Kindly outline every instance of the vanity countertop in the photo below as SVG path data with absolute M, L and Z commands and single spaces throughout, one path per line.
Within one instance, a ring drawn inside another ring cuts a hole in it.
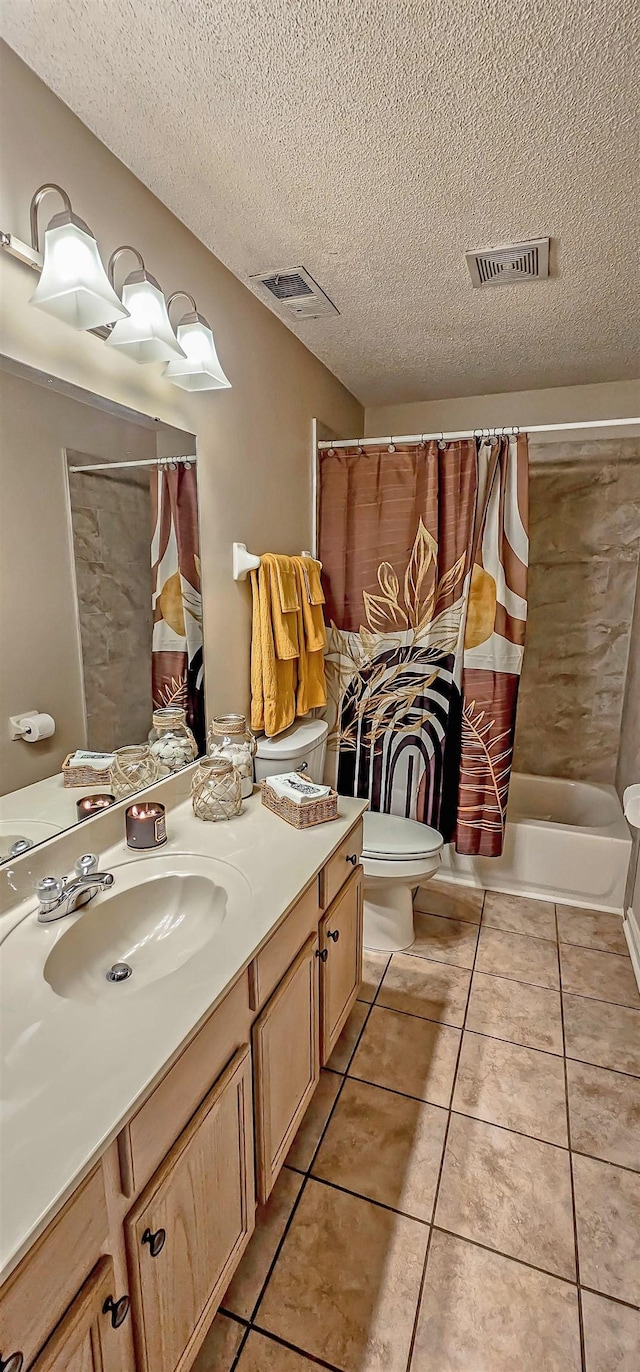
M 251 890 L 241 919 L 225 919 L 223 933 L 175 971 L 123 998 L 115 1016 L 112 1003 L 71 1000 L 57 994 L 43 977 L 44 961 L 69 924 L 68 917 L 34 929 L 32 941 L 42 938 L 42 957 L 30 958 L 18 978 L 0 958 L 3 1104 L 0 1128 L 1 1188 L 0 1280 L 4 1280 L 135 1111 L 137 1106 L 247 965 L 367 807 L 364 801 L 340 797 L 338 820 L 299 832 L 264 808 L 257 793 L 244 803 L 244 812 L 230 823 L 205 824 L 195 818 L 188 801 L 168 813 L 169 842 L 156 851 L 163 856 L 193 854 L 220 859 L 241 873 Z M 149 858 L 149 852 L 132 852 L 123 841 L 102 854 L 101 868 L 116 872 L 119 865 Z M 33 899 L 14 910 L 7 926 L 5 953 L 10 947 L 11 933 L 36 907 Z M 96 910 L 104 895 L 98 894 L 89 908 Z

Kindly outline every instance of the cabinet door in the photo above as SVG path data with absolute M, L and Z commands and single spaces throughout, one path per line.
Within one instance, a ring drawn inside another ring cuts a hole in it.
M 140 1372 L 171 1372 L 190 1367 L 254 1227 L 255 1214 L 250 1050 L 248 1046 L 239 1051 L 183 1132 L 125 1220 L 125 1236 L 130 1274 L 137 1356 Z
M 320 924 L 320 946 L 322 962 L 321 979 L 321 1065 L 326 1064 L 356 999 L 362 975 L 362 941 L 363 913 L 362 868 L 357 867 L 323 917 Z
M 305 944 L 253 1026 L 254 1068 L 254 1091 L 256 1118 L 257 1186 L 259 1202 L 264 1202 L 270 1194 L 291 1143 L 319 1080 L 319 1003 L 318 986 L 319 947 L 317 933 Z
M 119 1300 L 114 1287 L 113 1265 L 109 1257 L 101 1259 L 32 1368 L 32 1372 L 121 1372 L 130 1365 L 125 1343 L 118 1336 L 118 1327 L 114 1328 L 113 1321 L 123 1323 L 128 1316 L 128 1298 L 121 1296 Z

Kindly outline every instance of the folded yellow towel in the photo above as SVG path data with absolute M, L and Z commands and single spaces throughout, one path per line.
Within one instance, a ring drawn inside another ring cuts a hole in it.
M 251 571 L 253 606 L 251 658 L 251 728 L 264 731 L 269 737 L 287 728 L 295 718 L 296 702 L 297 661 L 295 657 L 280 659 L 276 654 L 273 623 L 272 572 L 268 557 L 264 557 L 258 571 Z M 279 602 L 276 608 L 276 620 L 280 617 Z
M 264 554 L 261 560 L 261 566 L 268 572 L 270 587 L 270 613 L 276 657 L 283 661 L 299 657 L 298 626 L 299 602 L 297 577 L 294 558 L 273 554 Z M 284 605 L 293 607 L 285 610 Z
M 324 597 L 320 577 L 321 564 L 310 558 L 303 557 L 294 559 L 300 569 L 299 576 L 300 597 L 306 650 L 312 652 L 325 648 L 327 643 L 325 623 L 322 608 Z
M 295 558 L 301 608 L 298 612 L 298 639 L 300 646 L 296 703 L 297 715 L 303 715 L 313 708 L 324 707 L 327 702 L 327 692 L 324 659 L 324 649 L 326 642 L 326 633 L 321 606 L 311 606 L 307 599 L 305 587 L 305 568 L 302 558 Z

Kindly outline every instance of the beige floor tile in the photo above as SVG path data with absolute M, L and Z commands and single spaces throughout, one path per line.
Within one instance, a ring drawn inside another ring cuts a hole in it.
M 581 1364 L 577 1292 L 574 1286 L 452 1236 L 434 1231 L 430 1250 L 410 1372 L 580 1372 Z
M 414 908 L 418 911 L 465 921 L 478 925 L 481 919 L 484 896 L 483 890 L 465 886 L 461 884 L 432 881 L 419 888 L 414 901 Z
M 273 1191 L 265 1205 L 257 1207 L 255 1231 L 221 1303 L 223 1308 L 246 1319 L 251 1317 L 279 1243 L 304 1180 L 300 1174 L 284 1167 L 277 1180 Z
M 552 989 L 559 989 L 559 979 L 557 945 L 549 941 L 496 929 L 484 925 L 481 929 L 476 960 L 476 970 Z
M 586 1372 L 637 1372 L 640 1355 L 640 1312 L 587 1291 L 582 1292 L 582 1308 L 585 1344 Z
M 338 1073 L 322 1069 L 320 1080 L 287 1156 L 286 1163 L 290 1166 L 305 1171 L 309 1168 L 319 1142 L 341 1086 L 341 1079 Z
M 572 1146 L 575 1150 L 640 1171 L 640 1081 L 629 1076 L 572 1060 L 567 1060 L 567 1070 Z
M 312 1175 L 422 1220 L 429 1221 L 431 1217 L 445 1134 L 447 1112 L 441 1108 L 399 1095 L 348 1077 L 312 1170 Z
M 369 1004 L 359 1000 L 355 1004 L 334 1049 L 327 1065 L 332 1071 L 340 1073 L 346 1072 L 350 1060 L 361 1033 L 369 1011 Z
M 585 910 L 579 907 L 557 905 L 558 938 L 559 942 L 628 955 L 628 950 L 621 917 L 610 913 Z
M 478 926 L 465 921 L 422 913 L 414 912 L 415 940 L 408 953 L 469 969 L 473 967 L 474 958 L 478 935 Z
M 635 979 L 630 958 L 611 953 L 586 949 L 567 944 L 560 944 L 560 954 L 563 990 L 567 993 L 581 995 L 634 1008 L 640 1007 L 640 995 Z
M 449 1107 L 461 1034 L 458 1029 L 376 1007 L 372 1011 L 349 1070 L 349 1075 L 434 1104 Z
M 482 920 L 483 926 L 489 926 L 509 932 L 524 934 L 556 942 L 555 906 L 552 902 L 488 891 L 486 894 Z
M 560 997 L 558 992 L 475 972 L 473 978 L 466 1023 L 466 1028 L 526 1046 L 541 1049 L 557 1054 L 562 1054 L 563 1048 Z
M 305 1189 L 258 1312 L 257 1324 L 347 1372 L 405 1372 L 427 1243 L 428 1226 L 312 1180 Z
M 252 1330 L 248 1338 L 237 1366 L 237 1372 L 317 1372 L 318 1364 L 262 1334 Z
M 568 1151 L 479 1121 L 453 1114 L 450 1123 L 435 1218 L 438 1226 L 568 1279 L 575 1279 L 575 1257 L 570 1166 Z
M 363 950 L 363 959 L 362 979 L 358 993 L 358 998 L 369 1003 L 373 1003 L 377 991 L 389 961 L 390 954 L 378 952 L 371 950 Z
M 567 1146 L 567 1131 L 564 1065 L 562 1059 L 529 1048 L 474 1034 L 465 1031 L 454 1091 L 453 1109 L 458 1112 L 526 1134 L 550 1143 Z
M 640 1180 L 637 1174 L 609 1164 L 574 1154 L 573 1162 L 576 1215 L 581 1283 L 602 1293 L 636 1304 L 640 1301 Z
M 392 957 L 378 994 L 377 1005 L 456 1026 L 463 1025 L 471 972 L 404 953 L 395 953 Z
M 220 1313 L 215 1318 L 192 1368 L 192 1372 L 229 1372 L 246 1331 L 246 1327 Z
M 566 1047 L 567 1056 L 605 1067 L 640 1076 L 640 1011 L 610 1004 L 583 997 L 563 994 Z

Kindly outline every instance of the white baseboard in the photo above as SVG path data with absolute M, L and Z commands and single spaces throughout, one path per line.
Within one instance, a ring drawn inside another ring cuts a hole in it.
M 623 925 L 636 980 L 640 990 L 640 926 L 633 910 L 630 908 L 627 912 Z

